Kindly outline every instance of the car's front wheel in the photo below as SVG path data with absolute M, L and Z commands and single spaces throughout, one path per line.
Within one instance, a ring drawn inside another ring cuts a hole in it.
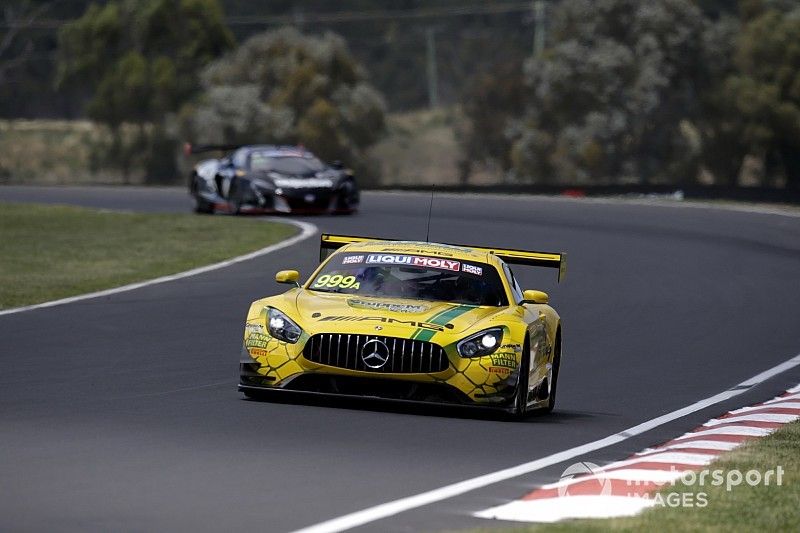
M 336 199 L 334 205 L 334 213 L 339 214 L 351 214 L 356 211 L 358 204 L 358 193 L 355 184 L 351 179 L 343 183 L 336 196 Z
M 228 200 L 230 212 L 235 215 L 240 215 L 242 212 L 242 207 L 244 204 L 244 197 L 246 185 L 236 178 L 233 178 L 230 183 L 228 195 Z
M 194 212 L 201 214 L 214 214 L 214 204 L 204 199 L 198 192 L 200 185 L 198 182 L 198 177 L 194 175 L 191 191 L 194 201 Z
M 254 390 L 250 389 L 242 389 L 242 391 L 241 391 L 245 397 L 246 398 L 250 400 L 260 400 L 263 398 L 263 394 L 259 391 Z
M 511 414 L 514 419 L 521 419 L 525 417 L 527 413 L 528 390 L 529 378 L 530 352 L 527 339 L 524 344 L 519 371 L 519 377 L 517 386 L 513 401 L 513 405 Z
M 556 339 L 555 352 L 548 383 L 549 387 L 548 402 L 546 406 L 542 410 L 543 413 L 549 413 L 553 411 L 555 406 L 559 371 L 560 370 L 561 348 L 560 331 Z

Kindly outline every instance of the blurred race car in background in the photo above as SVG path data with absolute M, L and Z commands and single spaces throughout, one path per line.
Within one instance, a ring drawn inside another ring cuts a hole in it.
M 214 151 L 228 152 L 220 159 L 206 159 L 196 164 L 190 176 L 189 191 L 195 201 L 195 212 L 211 214 L 218 211 L 236 214 L 245 213 L 325 213 L 350 214 L 356 212 L 359 202 L 359 191 L 353 173 L 337 162 L 330 165 L 324 163 L 312 153 L 302 147 L 294 146 L 259 145 L 234 146 L 230 145 L 210 145 L 194 146 L 188 143 L 185 148 L 186 155 Z

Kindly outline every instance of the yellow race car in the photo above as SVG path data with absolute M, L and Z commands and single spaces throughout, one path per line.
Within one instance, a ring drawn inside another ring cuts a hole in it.
M 463 404 L 501 409 L 520 416 L 532 411 L 553 411 L 561 358 L 562 332 L 559 314 L 548 304 L 548 295 L 541 291 L 520 289 L 509 265 L 557 267 L 560 281 L 566 272 L 566 254 L 404 241 L 396 241 L 326 234 L 321 236 L 320 265 L 301 286 L 297 270 L 278 271 L 275 281 L 295 286 L 285 293 L 253 301 L 249 309 L 243 337 L 239 390 L 249 397 L 258 397 L 266 390 L 287 390 L 334 395 L 358 395 L 405 401 Z

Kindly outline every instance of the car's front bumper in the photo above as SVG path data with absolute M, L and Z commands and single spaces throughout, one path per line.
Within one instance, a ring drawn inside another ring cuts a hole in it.
M 357 204 L 344 208 L 337 205 L 337 196 L 331 191 L 318 192 L 301 195 L 269 194 L 261 190 L 259 195 L 249 193 L 238 207 L 238 212 L 244 214 L 296 214 L 351 213 L 357 210 Z M 193 193 L 209 204 L 214 206 L 214 210 L 220 212 L 237 212 L 237 206 L 215 193 L 207 191 L 200 191 Z
M 356 366 L 343 364 L 337 359 L 321 359 L 308 353 L 305 339 L 295 345 L 284 343 L 265 335 L 261 346 L 244 346 L 240 360 L 240 390 L 284 390 L 346 396 L 376 397 L 385 399 L 506 408 L 511 405 L 518 379 L 517 363 L 513 368 L 500 368 L 498 354 L 491 357 L 468 359 L 458 356 L 453 347 L 444 348 L 444 364 L 430 371 L 412 372 L 408 369 L 372 371 Z M 502 354 L 505 362 L 521 354 Z

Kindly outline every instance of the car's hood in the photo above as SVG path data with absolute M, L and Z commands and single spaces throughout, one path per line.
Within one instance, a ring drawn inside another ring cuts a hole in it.
M 470 328 L 477 322 L 497 313 L 506 308 L 472 306 L 453 303 L 393 298 L 371 297 L 325 293 L 305 290 L 298 290 L 296 304 L 299 317 L 305 326 L 315 332 L 347 332 L 367 334 L 375 334 L 380 330 L 382 335 L 397 336 L 410 336 L 421 329 L 457 334 Z

